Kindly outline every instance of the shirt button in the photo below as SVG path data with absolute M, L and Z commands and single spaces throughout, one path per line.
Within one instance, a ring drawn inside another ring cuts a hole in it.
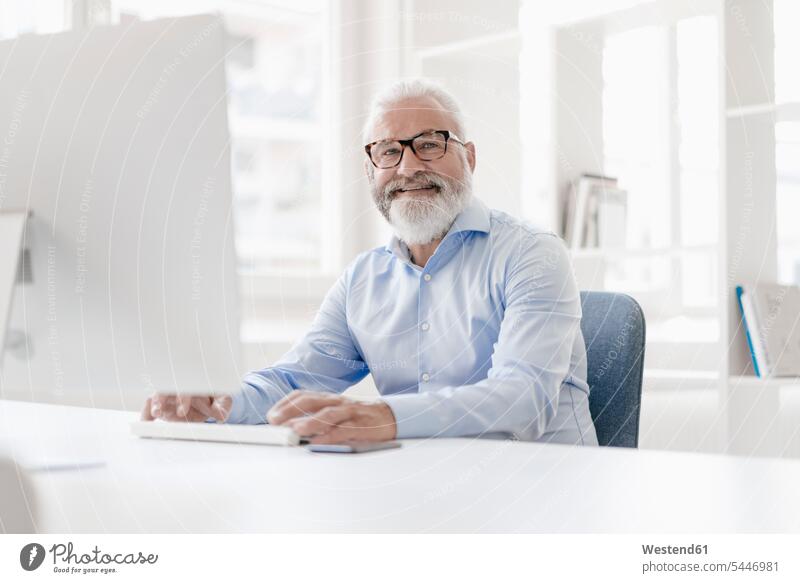
M 429 381 L 430 379 L 430 375 L 427 373 L 423 373 L 421 376 L 422 381 L 425 382 Z
M 430 327 L 429 323 L 425 322 L 424 321 L 421 325 L 421 328 L 423 331 L 427 331 Z
M 430 281 L 431 279 L 431 275 L 428 273 L 427 273 L 423 275 L 423 279 L 426 281 Z

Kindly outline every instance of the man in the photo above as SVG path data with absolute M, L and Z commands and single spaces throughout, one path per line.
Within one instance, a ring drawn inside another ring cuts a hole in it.
M 596 436 L 589 411 L 584 342 L 579 326 L 581 315 L 579 297 L 563 242 L 553 234 L 540 230 L 499 211 L 489 209 L 472 194 L 472 175 L 476 162 L 475 144 L 466 141 L 462 117 L 452 97 L 439 87 L 420 80 L 395 84 L 376 98 L 364 129 L 365 165 L 375 204 L 395 232 L 389 244 L 358 255 L 329 291 L 308 334 L 274 366 L 246 375 L 241 392 L 233 397 L 154 396 L 144 405 L 143 418 L 200 421 L 211 418 L 232 423 L 269 423 L 287 426 L 316 443 L 422 437 L 504 434 L 520 439 L 596 446 Z M 340 394 L 371 372 L 383 399 L 369 403 L 355 401 Z

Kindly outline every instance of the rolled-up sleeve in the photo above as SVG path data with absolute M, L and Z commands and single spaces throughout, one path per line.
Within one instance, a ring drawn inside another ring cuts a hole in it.
M 272 366 L 250 373 L 244 377 L 240 392 L 234 395 L 232 409 L 228 419 L 229 423 L 257 424 L 266 422 L 266 414 L 274 404 L 293 390 L 298 389 L 339 393 L 364 378 L 369 371 L 352 339 L 346 318 L 347 286 L 351 270 L 349 268 L 336 282 L 324 299 L 309 331 L 291 350 Z
M 390 395 L 385 397 L 396 418 L 399 438 L 440 436 L 445 437 L 478 435 L 497 432 L 508 433 L 524 439 L 538 439 L 556 416 L 561 387 L 569 373 L 572 352 L 581 317 L 580 299 L 567 252 L 562 241 L 553 234 L 540 233 L 520 237 L 506 263 L 504 293 L 504 313 L 497 342 L 492 353 L 491 366 L 485 379 L 476 383 L 411 394 Z

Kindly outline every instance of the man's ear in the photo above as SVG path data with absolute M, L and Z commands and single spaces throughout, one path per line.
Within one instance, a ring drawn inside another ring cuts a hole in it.
M 467 142 L 464 146 L 466 151 L 467 159 L 469 165 L 472 172 L 474 172 L 476 161 L 476 150 L 474 142 Z

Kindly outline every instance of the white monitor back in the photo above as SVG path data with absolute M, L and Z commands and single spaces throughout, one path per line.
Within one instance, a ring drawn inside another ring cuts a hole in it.
M 136 408 L 149 391 L 231 392 L 241 378 L 237 290 L 231 202 L 229 143 L 224 62 L 225 34 L 220 18 L 210 15 L 146 22 L 135 22 L 44 36 L 27 35 L 0 43 L 0 176 L 0 209 L 28 209 L 32 214 L 23 238 L 25 270 L 33 281 L 16 285 L 1 373 L 2 395 L 54 402 L 79 403 Z
M 12 212 L 0 210 L 0 347 L 4 346 L 7 321 L 9 315 L 14 286 L 18 271 L 18 260 L 21 254 L 21 244 L 27 213 L 23 211 Z M 3 362 L 0 358 L 0 370 Z

